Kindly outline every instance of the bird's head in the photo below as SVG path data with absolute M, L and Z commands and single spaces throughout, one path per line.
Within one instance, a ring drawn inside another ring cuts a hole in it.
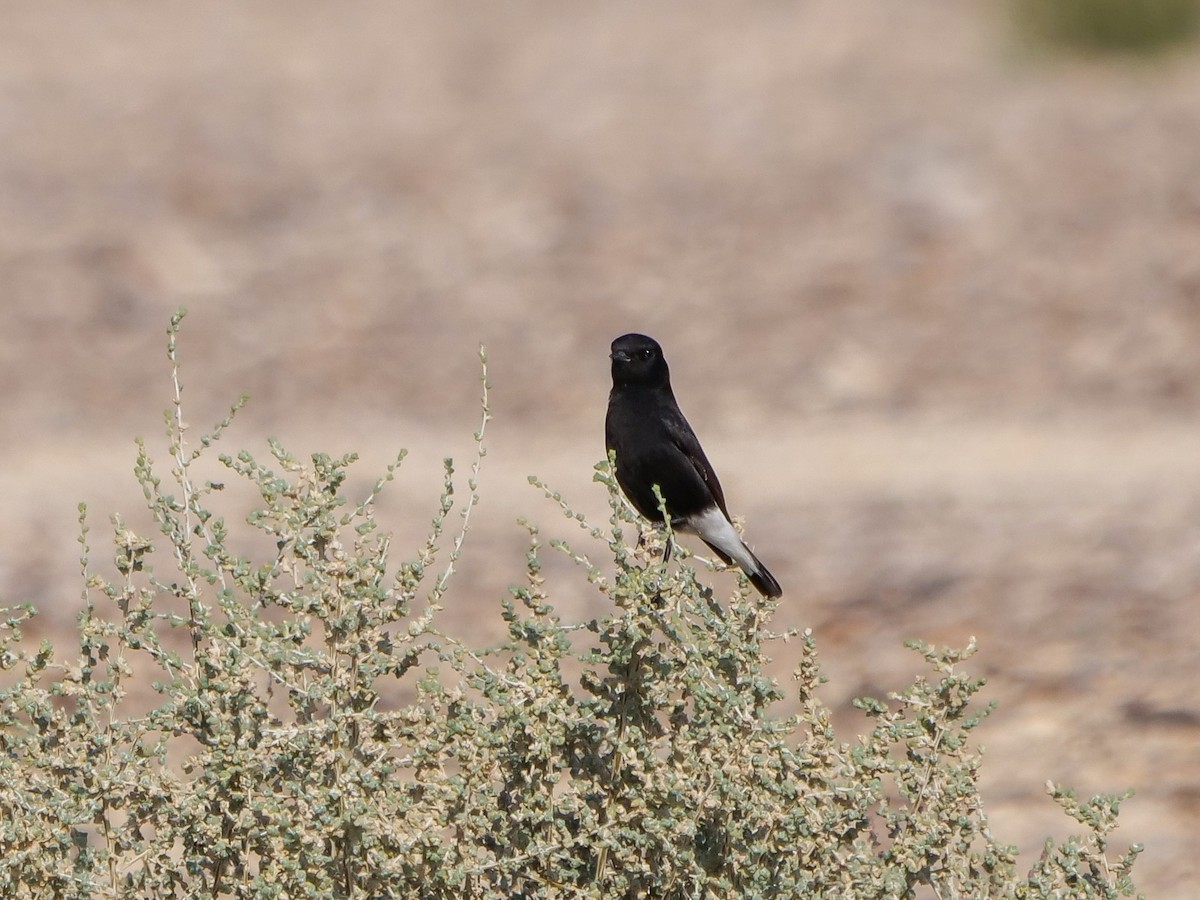
M 655 340 L 642 334 L 630 333 L 617 338 L 611 345 L 612 374 L 614 385 L 640 384 L 652 386 L 663 385 L 669 383 L 669 370 L 660 346 Z

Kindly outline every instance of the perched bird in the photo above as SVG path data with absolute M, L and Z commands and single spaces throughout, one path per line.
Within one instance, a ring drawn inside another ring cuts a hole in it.
M 659 487 L 674 530 L 696 534 L 727 564 L 736 562 L 759 592 L 770 599 L 782 595 L 782 587 L 745 544 L 731 522 L 720 483 L 695 434 L 679 408 L 670 385 L 669 370 L 659 343 L 643 334 L 630 333 L 617 338 L 611 345 L 612 386 L 606 417 L 606 448 L 615 455 L 615 473 L 618 485 L 638 512 L 651 521 L 664 521 L 653 488 Z M 671 547 L 668 543 L 665 559 L 670 557 Z

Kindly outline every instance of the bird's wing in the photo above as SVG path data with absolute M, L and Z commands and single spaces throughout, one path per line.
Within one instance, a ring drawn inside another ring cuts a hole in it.
M 665 416 L 667 429 L 673 443 L 684 455 L 707 486 L 713 498 L 724 515 L 729 518 L 723 491 L 713 467 L 707 458 L 694 432 L 680 411 L 676 408 L 673 415 Z

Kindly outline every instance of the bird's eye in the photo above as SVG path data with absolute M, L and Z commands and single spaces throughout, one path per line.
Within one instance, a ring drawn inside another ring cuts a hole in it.
M 649 360 L 652 355 L 652 351 L 649 349 L 642 349 L 639 353 L 640 358 L 644 360 Z

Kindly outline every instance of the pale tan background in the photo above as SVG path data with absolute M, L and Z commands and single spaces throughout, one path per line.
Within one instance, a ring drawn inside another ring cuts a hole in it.
M 67 642 L 79 601 L 75 502 L 90 502 L 98 549 L 109 512 L 137 513 L 132 436 L 147 434 L 161 460 L 160 413 L 170 396 L 162 333 L 174 307 L 190 306 L 182 343 L 190 421 L 208 426 L 242 390 L 254 398 L 223 446 L 265 454 L 268 434 L 298 452 L 359 450 L 362 492 L 400 446 L 413 452 L 380 513 L 402 541 L 416 541 L 433 510 L 442 455 L 466 461 L 477 420 L 477 344 L 490 350 L 494 413 L 479 510 L 446 624 L 479 641 L 499 637 L 498 598 L 522 573 L 520 514 L 538 518 L 546 535 L 584 539 L 524 482 L 536 472 L 601 520 L 605 498 L 589 479 L 601 451 L 609 340 L 642 329 L 664 342 L 679 395 L 757 549 L 788 590 L 778 625 L 813 626 L 832 680 L 826 694 L 848 736 L 863 725 L 849 698 L 899 687 L 920 669 L 903 639 L 982 643 L 974 664 L 1002 706 L 985 728 L 985 793 L 996 832 L 1030 854 L 1069 825 L 1041 790 L 1049 777 L 1089 793 L 1135 788 L 1117 837 L 1146 843 L 1138 881 L 1153 897 L 1194 897 L 1200 802 L 1200 352 L 1200 55 L 1131 64 L 1030 55 L 988 3 L 901 4 L 504 6 L 27 4 L 4 8 L 0 55 L 0 598 L 35 601 L 45 612 L 35 633 Z M 579 576 L 556 562 L 548 569 L 563 615 L 580 618 L 604 609 Z

